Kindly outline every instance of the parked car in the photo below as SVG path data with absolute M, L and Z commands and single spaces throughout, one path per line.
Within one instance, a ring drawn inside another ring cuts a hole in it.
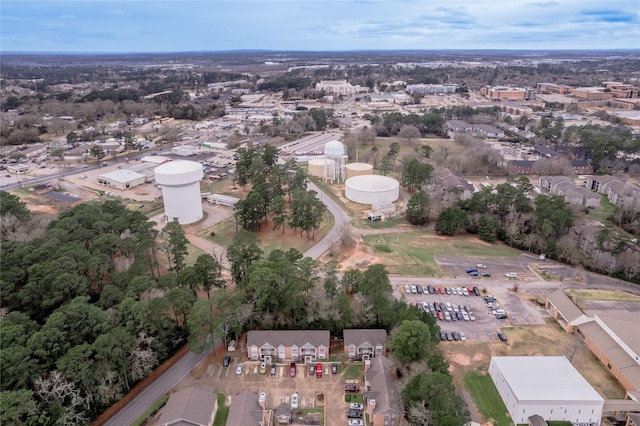
M 411 293 L 411 287 L 409 285 L 405 285 L 404 287 L 405 289 L 405 293 L 407 294 Z
M 271 376 L 276 375 L 277 370 L 276 365 L 272 363 L 270 367 L 270 374 L 273 375 Z
M 466 269 L 466 273 L 477 272 L 478 272 L 476 268 L 474 267 L 470 267 Z
M 503 342 L 507 342 L 508 340 L 506 335 L 502 333 L 498 333 L 498 335 L 499 339 Z
M 364 426 L 364 421 L 361 419 L 349 419 L 348 424 L 348 426 Z
M 451 295 L 451 288 L 447 287 L 446 289 L 445 287 L 445 292 L 447 295 Z
M 267 363 L 263 362 L 260 364 L 259 373 L 261 374 L 265 374 L 266 372 L 266 364 Z
M 478 287 L 473 287 L 473 292 L 476 296 L 480 296 L 480 291 Z
M 449 312 L 445 312 L 443 313 L 444 315 L 445 321 L 451 321 L 451 314 Z
M 517 274 L 514 272 L 509 272 L 504 275 L 508 278 L 517 278 Z
M 437 314 L 437 318 L 440 320 L 445 320 L 445 316 L 442 311 L 438 311 Z
M 469 314 L 466 312 L 462 312 L 462 316 L 464 321 L 469 321 L 470 319 Z
M 467 313 L 471 311 L 471 309 L 469 305 L 464 305 L 463 308 L 464 312 L 468 312 Z
M 440 331 L 440 340 L 443 341 L 447 339 L 446 332 L 442 331 Z
M 496 319 L 506 319 L 508 318 L 506 314 L 496 314 Z
M 290 365 L 290 375 L 291 377 L 295 377 L 297 371 L 296 364 L 292 362 Z
M 346 384 L 345 387 L 345 392 L 352 393 L 359 393 L 360 391 L 359 385 L 353 384 Z
M 439 293 L 442 295 L 446 294 L 446 289 L 444 287 L 440 287 L 439 289 Z
M 453 337 L 451 333 L 448 332 L 446 333 L 447 341 L 452 341 L 453 339 Z
M 427 292 L 430 294 L 434 294 L 435 290 L 433 286 L 429 285 L 427 287 Z
M 475 266 L 479 269 L 485 269 L 488 267 L 484 264 L 478 264 Z
M 360 419 L 363 417 L 363 413 L 359 411 L 351 410 L 349 412 L 348 410 L 347 417 L 349 418 L 353 418 Z
M 459 335 L 461 341 L 465 341 L 466 340 L 466 336 L 464 332 L 460 332 Z
M 452 304 L 450 302 L 446 302 L 445 305 L 446 306 L 446 310 L 447 312 L 451 312 L 453 311 Z
M 417 293 L 419 294 L 423 294 L 423 290 L 422 286 L 416 286 Z
M 488 272 L 484 272 L 480 275 L 483 277 L 491 277 L 491 273 Z
M 460 337 L 458 332 L 454 331 L 453 333 L 452 331 L 452 337 L 454 341 L 456 341 L 460 340 Z
M 462 321 L 463 319 L 463 317 L 461 313 L 460 312 L 456 312 L 455 315 L 458 321 Z
M 462 288 L 459 287 L 455 289 L 458 296 L 459 294 L 460 296 L 464 294 L 463 293 Z
M 363 408 L 363 404 L 357 403 L 350 403 L 349 405 L 349 409 L 351 410 L 362 411 L 364 407 Z
M 238 364 L 235 371 L 236 375 L 242 375 L 243 371 L 243 364 Z
M 291 408 L 293 409 L 297 409 L 299 405 L 299 397 L 297 393 L 293 393 L 291 399 Z
M 310 364 L 309 369 L 309 375 L 310 377 L 314 375 L 315 375 L 315 364 Z
M 332 363 L 331 366 L 331 373 L 333 374 L 337 374 L 338 372 L 338 367 L 337 363 Z
M 317 378 L 321 378 L 323 374 L 323 368 L 321 363 L 317 363 L 315 369 L 316 374 L 315 372 Z
M 411 293 L 413 294 L 417 294 L 417 287 L 415 285 L 411 285 Z
M 463 288 L 462 289 L 462 294 L 465 296 L 469 296 L 469 293 L 467 288 L 465 287 Z
M 470 321 L 475 321 L 476 319 L 475 314 L 472 312 L 470 312 L 468 313 Z
M 469 274 L 470 276 L 475 277 L 479 276 L 479 273 L 476 271 L 471 272 Z
M 224 367 L 228 367 L 229 366 L 231 361 L 231 357 L 229 356 L 225 356 L 223 361 L 223 365 Z

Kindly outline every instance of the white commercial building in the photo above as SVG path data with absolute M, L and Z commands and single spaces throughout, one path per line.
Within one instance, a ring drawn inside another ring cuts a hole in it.
M 591 423 L 600 424 L 605 401 L 574 367 L 565 356 L 512 356 L 510 357 L 492 357 L 489 369 L 489 373 L 515 424 L 526 424 L 530 416 L 539 415 L 546 420 L 561 421 L 570 421 L 574 423 Z
M 168 221 L 177 221 L 181 224 L 189 224 L 202 219 L 203 213 L 200 189 L 200 181 L 203 177 L 203 166 L 199 163 L 191 161 L 181 160 L 177 160 L 162 164 L 154 169 L 156 182 L 161 185 L 165 210 L 165 216 Z

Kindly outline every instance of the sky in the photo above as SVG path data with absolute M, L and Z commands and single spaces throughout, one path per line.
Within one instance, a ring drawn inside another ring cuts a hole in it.
M 1 0 L 0 5 L 0 52 L 66 52 L 89 53 L 175 52 L 246 50 L 300 51 L 403 50 L 478 49 L 545 50 L 582 49 L 640 49 L 640 0 L 608 0 L 594 1 L 572 0 L 447 0 L 228 0 L 172 1 L 132 0 L 128 1 L 92 0 L 61 1 Z

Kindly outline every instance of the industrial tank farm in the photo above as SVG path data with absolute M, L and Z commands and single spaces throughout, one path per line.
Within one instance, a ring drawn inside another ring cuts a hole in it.
M 177 160 L 160 165 L 154 171 L 156 182 L 161 185 L 166 218 L 168 222 L 176 220 L 181 224 L 190 224 L 202 219 L 203 215 L 202 203 L 200 191 L 200 181 L 203 177 L 203 166 L 199 163 L 191 161 L 181 160 Z
M 399 196 L 399 182 L 395 179 L 389 177 L 377 175 L 363 175 L 351 177 L 345 181 L 345 196 L 351 201 L 362 204 L 372 204 L 391 203 L 397 200 Z

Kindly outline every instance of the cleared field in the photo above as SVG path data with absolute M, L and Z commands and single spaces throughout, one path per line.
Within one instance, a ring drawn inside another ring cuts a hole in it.
M 443 254 L 455 256 L 477 256 L 507 258 L 516 258 L 520 253 L 516 250 L 501 244 L 489 244 L 471 236 L 443 237 L 437 235 L 432 231 L 418 229 L 412 232 L 379 234 L 374 236 L 368 236 L 364 238 L 364 243 L 377 255 L 384 258 L 384 263 L 390 274 L 397 274 L 417 276 L 432 276 L 441 277 L 442 273 L 435 260 L 434 255 Z
M 569 289 L 565 292 L 575 300 L 592 300 L 615 301 L 640 301 L 640 296 L 621 291 L 593 289 L 586 290 L 576 289 Z

